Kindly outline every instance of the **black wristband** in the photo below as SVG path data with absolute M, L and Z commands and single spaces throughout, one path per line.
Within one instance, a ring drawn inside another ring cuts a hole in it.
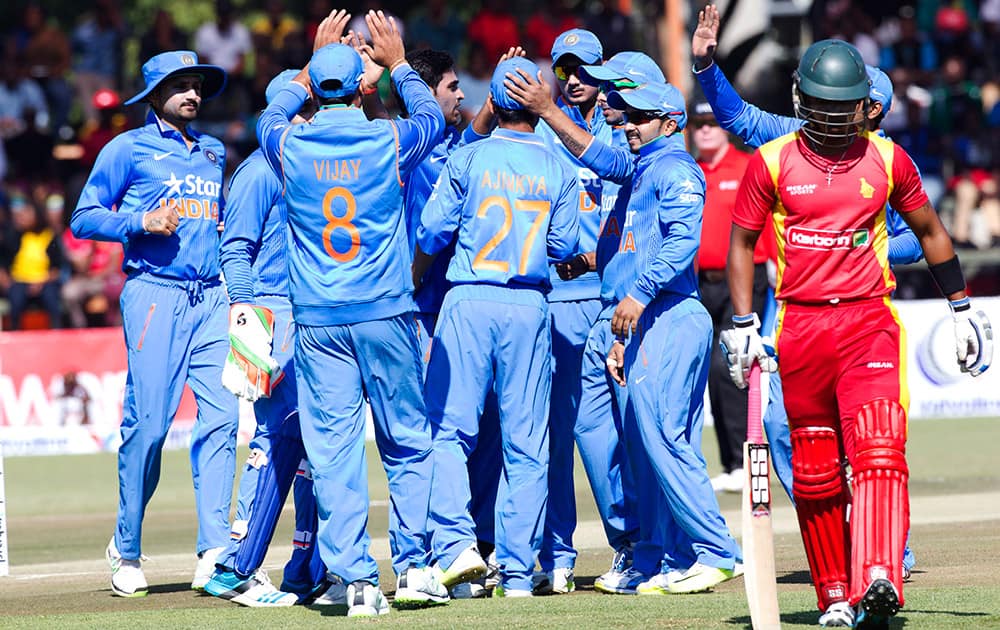
M 957 255 L 951 259 L 942 263 L 936 264 L 929 264 L 928 268 L 933 278 L 939 289 L 946 298 L 952 294 L 966 289 L 966 285 L 960 263 Z

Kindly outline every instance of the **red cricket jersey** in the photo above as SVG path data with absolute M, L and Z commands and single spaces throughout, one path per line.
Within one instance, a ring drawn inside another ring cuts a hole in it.
M 698 253 L 698 268 L 702 270 L 725 270 L 730 243 L 732 220 L 732 210 L 736 202 L 738 189 L 750 160 L 750 155 L 730 144 L 720 162 L 713 166 L 698 159 L 698 164 L 704 172 L 707 184 L 700 245 Z M 768 240 L 771 230 L 765 230 L 757 244 L 754 256 L 754 263 L 764 263 L 768 258 Z
M 865 132 L 837 162 L 813 152 L 796 131 L 766 144 L 752 156 L 739 192 L 733 214 L 734 223 L 750 230 L 762 230 L 769 215 L 775 231 L 777 251 L 777 272 L 776 298 L 790 301 L 811 303 L 874 297 L 890 294 L 896 286 L 888 261 L 888 235 L 885 216 L 886 201 L 899 212 L 910 212 L 928 203 L 915 166 L 906 152 L 890 140 Z

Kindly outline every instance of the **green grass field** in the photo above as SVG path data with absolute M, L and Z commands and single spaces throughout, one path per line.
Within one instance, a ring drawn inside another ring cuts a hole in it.
M 146 599 L 126 600 L 111 596 L 103 550 L 113 529 L 117 497 L 115 455 L 7 458 L 6 471 L 11 577 L 0 578 L 0 628 L 215 628 L 287 626 L 304 627 L 365 623 L 340 617 L 344 612 L 302 608 L 271 610 L 247 609 L 187 590 L 194 566 L 195 520 L 189 468 L 185 452 L 165 452 L 161 484 L 146 514 L 143 551 L 151 559 L 144 566 L 152 591 Z M 1000 576 L 994 566 L 1000 556 L 1000 474 L 995 455 L 1000 419 L 920 421 L 911 425 L 908 452 L 911 467 L 912 545 L 918 557 L 918 567 L 906 590 L 906 607 L 894 621 L 893 628 L 1000 628 Z M 520 600 L 457 601 L 444 608 L 393 613 L 374 622 L 384 627 L 427 628 L 487 626 L 506 628 L 750 628 L 741 580 L 734 580 L 710 594 L 667 597 L 618 597 L 595 594 L 592 579 L 606 570 L 610 559 L 583 470 L 578 468 L 577 592 L 571 595 Z M 775 495 L 776 550 L 783 628 L 815 627 L 818 614 L 793 513 L 783 495 Z M 376 460 L 369 458 L 373 509 L 370 526 L 386 592 L 394 587 L 385 539 L 385 478 Z M 291 514 L 288 507 L 265 565 L 277 584 L 282 564 L 290 552 Z M 723 512 L 734 531 L 739 527 L 738 495 L 721 496 Z M 705 435 L 711 472 L 715 470 L 714 435 Z

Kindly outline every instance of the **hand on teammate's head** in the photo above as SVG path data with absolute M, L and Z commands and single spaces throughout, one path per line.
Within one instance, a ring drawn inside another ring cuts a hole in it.
M 373 60 L 380 65 L 392 69 L 396 65 L 405 61 L 405 49 L 402 38 L 392 17 L 388 17 L 381 11 L 370 11 L 366 14 L 365 19 L 371 34 L 372 41 L 370 46 L 366 46 L 366 50 Z
M 522 47 L 518 46 L 511 46 L 509 50 L 500 57 L 498 64 L 515 57 L 526 57 L 526 53 Z
M 378 84 L 384 71 L 384 67 L 375 62 L 372 58 L 371 53 L 372 49 L 363 35 L 352 30 L 348 34 L 341 38 L 341 43 L 353 47 L 361 57 L 363 62 L 364 70 L 362 81 L 362 87 L 370 88 Z
M 331 12 L 318 26 L 314 42 L 313 51 L 314 52 L 330 44 L 336 43 L 340 42 L 347 24 L 352 16 L 344 10 L 340 9 Z
M 541 116 L 547 107 L 554 106 L 551 95 L 551 88 L 540 72 L 534 77 L 519 67 L 515 73 L 507 73 L 504 83 L 509 95 L 531 113 Z

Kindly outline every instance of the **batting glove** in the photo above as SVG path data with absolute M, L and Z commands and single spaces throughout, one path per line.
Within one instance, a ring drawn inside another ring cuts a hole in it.
M 236 304 L 231 306 L 229 331 L 230 349 L 223 368 L 222 385 L 237 396 L 253 402 L 262 397 L 269 397 L 276 386 L 283 376 L 280 366 L 271 356 L 274 325 L 274 317 L 272 311 L 266 308 L 247 304 Z
M 980 375 L 989 368 L 993 353 L 993 338 L 991 324 L 984 311 L 972 311 L 970 301 L 967 297 L 959 300 L 950 301 L 954 325 L 956 345 L 956 356 L 961 371 L 969 373 L 974 377 Z
M 753 362 L 757 361 L 764 372 L 777 372 L 777 362 L 774 357 L 773 346 L 768 351 L 768 346 L 760 336 L 758 330 L 760 324 L 757 314 L 733 317 L 734 328 L 720 333 L 720 344 L 725 355 L 731 378 L 738 388 L 743 389 L 747 388 L 750 368 Z

